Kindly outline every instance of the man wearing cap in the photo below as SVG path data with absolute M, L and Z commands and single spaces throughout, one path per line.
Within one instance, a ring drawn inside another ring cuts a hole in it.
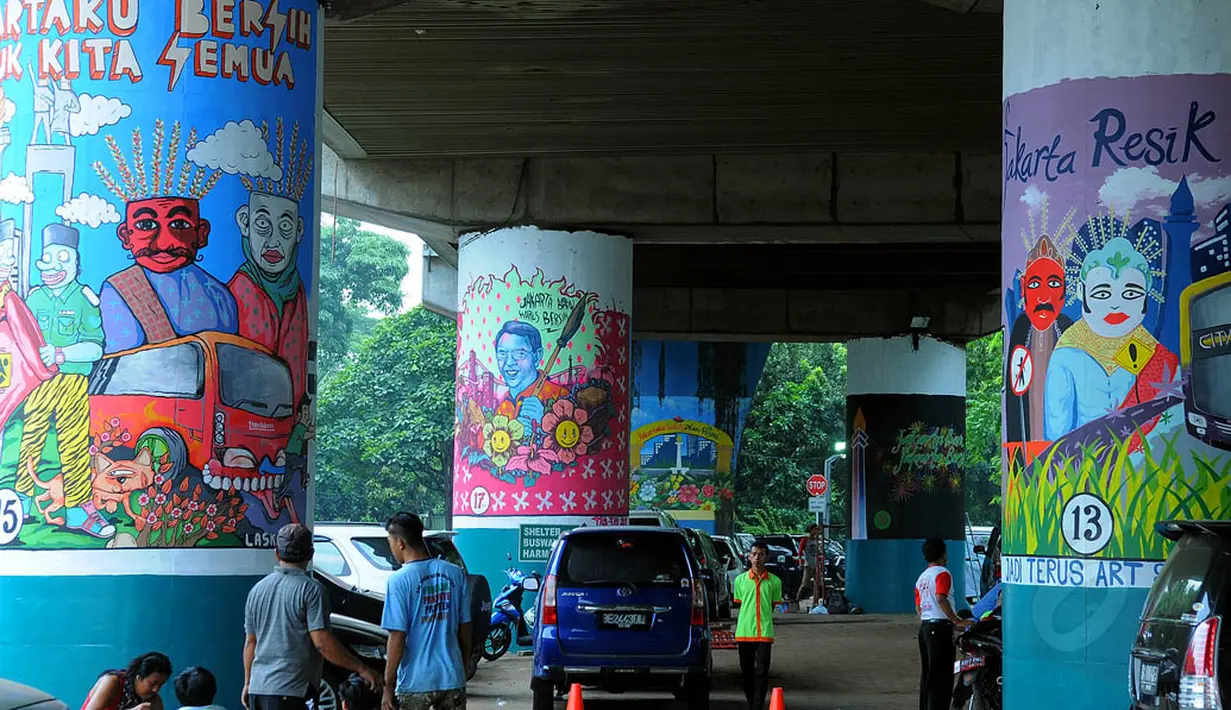
M 94 365 L 103 355 L 103 330 L 98 296 L 79 282 L 79 235 L 75 227 L 52 223 L 43 230 L 43 253 L 36 265 L 43 283 L 31 291 L 25 301 L 37 320 L 45 343 L 39 350 L 40 360 L 49 368 L 57 368 L 56 374 L 40 385 L 25 400 L 19 460 L 17 491 L 21 496 L 32 496 L 34 489 L 34 477 L 53 422 L 56 429 L 58 451 L 64 487 L 64 528 L 104 539 L 114 536 L 116 528 L 95 509 L 92 500 L 89 446 L 89 408 L 87 380 Z
M 48 368 L 40 358 L 40 348 L 44 343 L 39 326 L 26 304 L 15 291 L 12 278 L 17 268 L 17 238 L 14 219 L 0 220 L 0 423 L 4 423 L 6 435 L 8 429 L 21 427 L 20 418 L 12 416 L 19 410 L 29 394 L 55 374 L 54 368 Z M 17 465 L 0 466 L 0 489 L 16 489 Z M 25 516 L 30 516 L 32 498 L 28 495 L 19 495 Z
M 274 571 L 255 585 L 248 595 L 245 612 L 246 640 L 243 653 L 245 682 L 240 701 L 249 710 L 306 710 L 308 701 L 315 703 L 322 676 L 322 656 L 336 666 L 359 673 L 374 692 L 380 690 L 381 676 L 346 649 L 330 631 L 328 601 L 322 585 L 305 572 L 314 552 L 311 530 L 301 524 L 293 523 L 281 528 L 277 534 L 276 553 L 278 564 Z

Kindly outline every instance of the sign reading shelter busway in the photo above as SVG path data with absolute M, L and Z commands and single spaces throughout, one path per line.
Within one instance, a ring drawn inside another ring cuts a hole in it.
M 572 530 L 574 526 L 559 525 L 524 524 L 519 526 L 519 546 L 518 559 L 522 562 L 546 562 L 549 558 L 552 547 L 560 534 Z

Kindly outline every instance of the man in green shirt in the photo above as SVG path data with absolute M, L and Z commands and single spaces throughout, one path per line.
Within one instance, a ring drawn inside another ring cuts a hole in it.
M 750 710 L 764 710 L 768 689 L 768 676 L 774 632 L 772 615 L 774 605 L 783 599 L 782 581 L 765 568 L 769 553 L 768 546 L 760 540 L 753 543 L 749 558 L 752 567 L 749 572 L 736 578 L 734 587 L 735 601 L 740 607 L 735 636 L 739 654 L 743 686 Z
M 63 479 L 65 513 L 63 527 L 99 538 L 111 538 L 115 533 L 115 526 L 103 518 L 94 507 L 92 500 L 89 446 L 89 410 L 87 379 L 96 362 L 102 357 L 104 336 L 98 296 L 78 281 L 80 269 L 78 249 L 79 235 L 74 227 L 52 223 L 43 230 L 43 255 L 36 264 L 43 284 L 31 291 L 25 302 L 38 321 L 45 343 L 39 353 L 44 365 L 57 368 L 57 374 L 37 387 L 24 401 L 19 460 L 17 493 L 23 496 L 32 496 L 37 469 L 52 424 L 56 427 L 59 461 Z

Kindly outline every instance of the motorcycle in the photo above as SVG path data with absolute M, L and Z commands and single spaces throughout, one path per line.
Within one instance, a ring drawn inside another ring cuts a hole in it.
M 494 661 L 506 654 L 512 644 L 514 631 L 516 629 L 518 643 L 524 645 L 530 644 L 534 620 L 534 609 L 523 613 L 522 606 L 524 591 L 537 591 L 540 587 L 541 578 L 538 573 L 526 574 L 515 568 L 510 568 L 504 572 L 509 580 L 493 602 L 489 630 L 482 653 L 484 659 Z
M 952 706 L 953 710 L 999 710 L 1002 706 L 1002 663 L 1003 647 L 1001 627 L 1001 607 L 996 607 L 994 611 L 960 633 L 955 641 L 961 654 L 955 662 L 955 686 Z

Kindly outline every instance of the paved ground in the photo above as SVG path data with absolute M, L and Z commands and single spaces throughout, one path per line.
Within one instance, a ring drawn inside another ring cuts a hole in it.
M 776 621 L 779 630 L 771 667 L 771 684 L 784 687 L 787 708 L 814 710 L 909 710 L 917 707 L 918 669 L 917 623 L 912 617 L 879 615 L 819 617 L 793 615 Z M 469 687 L 469 710 L 521 710 L 531 708 L 528 657 L 507 657 L 490 664 L 484 663 Z M 746 710 L 740 687 L 736 651 L 721 650 L 714 653 L 715 676 L 712 710 Z M 685 707 L 660 696 L 626 694 L 612 697 L 595 691 L 586 697 L 586 710 L 618 710 L 635 706 L 636 710 L 676 710 Z

